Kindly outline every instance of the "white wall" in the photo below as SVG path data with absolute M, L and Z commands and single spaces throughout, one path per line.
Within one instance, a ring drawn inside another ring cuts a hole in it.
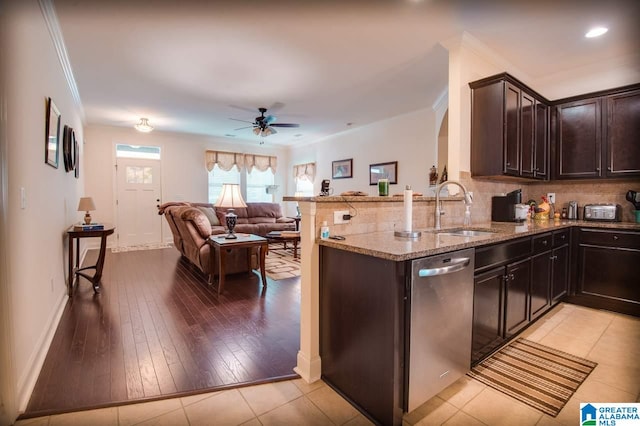
M 7 180 L 8 194 L 4 208 L 8 225 L 6 247 L 6 266 L 8 306 L 0 307 L 7 310 L 11 329 L 11 365 L 1 365 L 2 380 L 11 380 L 19 409 L 24 409 L 33 388 L 67 296 L 66 278 L 67 252 L 66 229 L 79 218 L 76 209 L 82 181 L 65 172 L 62 156 L 58 170 L 44 164 L 45 130 L 45 98 L 51 96 L 61 113 L 61 127 L 67 124 L 74 128 L 79 139 L 83 139 L 82 123 L 41 10 L 36 0 L 25 0 L 20 2 L 7 2 L 3 25 L 2 49 L 6 60 L 5 74 L 7 156 L 3 160 L 2 168 Z M 21 187 L 26 193 L 26 206 L 21 209 Z M 9 367 L 11 374 L 4 375 Z
M 377 195 L 377 186 L 369 186 L 369 164 L 398 161 L 398 184 L 390 186 L 390 194 L 401 192 L 406 185 L 411 185 L 414 191 L 425 193 L 428 187 L 428 175 L 430 166 L 436 163 L 436 134 L 435 112 L 429 108 L 392 118 L 348 131 L 311 144 L 291 148 L 289 170 L 296 164 L 316 162 L 317 171 L 314 186 L 314 192 L 319 193 L 321 180 L 331 179 L 332 161 L 353 158 L 353 178 L 330 180 L 334 195 L 349 190 L 356 190 L 366 192 L 372 195 Z M 294 195 L 295 184 L 291 178 L 287 195 Z
M 281 202 L 286 186 L 286 180 L 290 172 L 287 168 L 288 156 L 286 148 L 278 148 L 265 144 L 240 142 L 197 135 L 175 133 L 156 130 L 150 133 L 141 133 L 132 128 L 126 128 L 94 125 L 86 127 L 85 150 L 85 164 L 84 171 L 86 184 L 85 194 L 94 198 L 97 209 L 91 216 L 98 221 L 116 223 L 114 166 L 115 162 L 115 145 L 119 143 L 125 144 L 161 146 L 162 163 L 162 202 L 177 201 L 208 202 L 208 181 L 204 158 L 206 149 L 277 156 L 279 160 L 274 183 L 280 187 L 274 195 L 274 201 Z M 162 220 L 164 241 L 172 241 L 172 237 L 166 221 Z

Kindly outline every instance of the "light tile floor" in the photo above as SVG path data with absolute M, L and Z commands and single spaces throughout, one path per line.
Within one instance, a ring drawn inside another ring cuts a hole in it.
M 407 425 L 522 425 L 579 425 L 579 402 L 640 402 L 640 319 L 622 315 L 565 304 L 560 304 L 524 332 L 521 336 L 548 346 L 598 362 L 598 366 L 582 385 L 556 418 L 544 414 L 470 378 L 464 377 L 418 408 L 405 416 L 403 423 Z M 110 426 L 139 425 L 195 426 L 200 425 L 371 425 L 367 419 L 323 382 L 308 384 L 301 379 L 293 380 L 172 399 L 43 417 L 18 421 L 15 426 L 100 425 Z

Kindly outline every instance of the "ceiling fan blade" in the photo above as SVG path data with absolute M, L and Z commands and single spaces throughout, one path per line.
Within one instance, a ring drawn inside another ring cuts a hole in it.
M 267 115 L 263 121 L 264 122 L 268 125 L 275 122 L 277 119 L 278 118 L 272 115 L 268 115 L 268 117 Z
M 242 120 L 243 119 L 228 118 L 231 120 L 243 122 L 253 124 L 253 122 L 252 121 Z
M 235 131 L 251 128 L 255 126 L 244 126 L 246 127 L 242 127 L 234 129 L 234 131 Z
M 292 123 L 276 123 L 269 126 L 274 127 L 284 127 L 295 128 L 300 127 L 300 124 Z
M 256 111 L 256 108 L 250 108 L 241 106 L 233 105 L 228 105 L 229 107 L 245 111 L 253 113 Z

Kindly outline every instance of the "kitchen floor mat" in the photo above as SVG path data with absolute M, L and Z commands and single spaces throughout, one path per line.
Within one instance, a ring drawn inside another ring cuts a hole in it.
M 471 377 L 495 389 L 554 417 L 557 415 L 581 384 L 598 364 L 596 363 L 525 339 L 519 338 L 480 363 L 467 374 Z

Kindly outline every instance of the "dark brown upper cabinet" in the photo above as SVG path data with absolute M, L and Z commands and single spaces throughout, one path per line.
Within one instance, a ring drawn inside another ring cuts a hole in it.
M 509 176 L 540 179 L 548 179 L 549 125 L 549 109 L 547 101 L 522 83 L 507 74 L 502 74 L 470 83 L 472 91 L 471 143 L 471 176 Z
M 611 177 L 640 176 L 640 89 L 605 97 L 607 115 L 606 142 L 606 176 Z
M 557 119 L 557 141 L 556 145 L 557 171 L 556 178 L 561 179 L 590 178 L 600 177 L 602 172 L 602 159 L 601 100 L 597 98 L 572 102 L 560 105 L 556 107 Z
M 640 134 L 640 85 L 635 85 L 558 101 L 555 109 L 556 133 L 555 178 L 562 179 L 633 177 L 640 176 L 640 145 L 638 138 Z

